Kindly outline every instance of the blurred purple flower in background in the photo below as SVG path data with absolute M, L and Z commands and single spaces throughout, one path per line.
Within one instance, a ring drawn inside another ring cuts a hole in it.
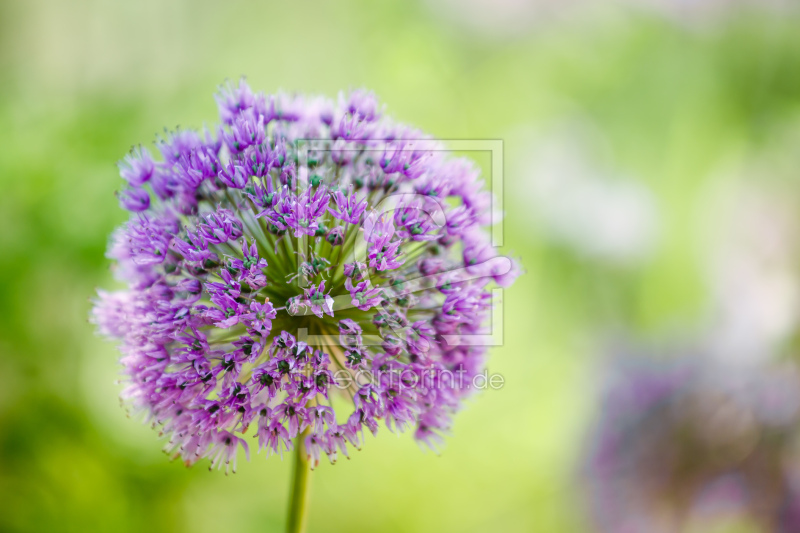
M 332 462 L 351 445 L 360 449 L 365 428 L 375 434 L 382 419 L 392 431 L 413 428 L 418 441 L 436 447 L 450 427 L 452 417 L 472 391 L 471 378 L 484 369 L 486 347 L 474 344 L 449 345 L 443 337 L 482 335 L 491 308 L 493 283 L 508 287 L 518 269 L 506 258 L 499 268 L 485 228 L 492 195 L 482 190 L 478 171 L 466 161 L 447 157 L 442 146 L 415 130 L 383 117 L 374 95 L 358 90 L 335 101 L 291 95 L 253 93 L 243 80 L 238 86 L 225 86 L 216 97 L 223 125 L 213 131 L 180 130 L 157 141 L 163 160 L 155 161 L 146 149 L 136 148 L 121 165 L 121 174 L 131 187 L 119 195 L 122 206 L 133 212 L 129 221 L 115 232 L 109 251 L 118 278 L 129 286 L 126 290 L 100 293 L 92 316 L 100 332 L 119 341 L 125 373 L 123 400 L 133 413 L 142 413 L 169 438 L 165 449 L 190 465 L 207 456 L 213 466 L 235 463 L 238 447 L 249 450 L 243 435 L 251 434 L 268 454 L 291 449 L 299 436 L 313 465 L 325 454 Z M 407 282 L 425 276 L 419 287 Z
M 720 531 L 715 527 L 747 525 L 757 531 L 800 532 L 800 473 L 791 463 L 797 464 L 797 426 L 800 421 L 800 380 L 797 369 L 789 364 L 733 369 L 686 359 L 668 362 L 626 357 L 618 359 L 611 368 L 602 397 L 601 413 L 584 467 L 591 510 L 597 531 L 618 533 L 700 531 Z

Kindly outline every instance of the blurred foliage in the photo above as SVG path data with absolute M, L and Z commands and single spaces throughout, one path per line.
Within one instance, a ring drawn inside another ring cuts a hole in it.
M 655 342 L 690 336 L 703 322 L 709 294 L 702 274 L 702 243 L 697 239 L 708 184 L 763 179 L 745 172 L 750 161 L 767 159 L 766 170 L 794 180 L 798 167 L 787 154 L 800 127 L 800 41 L 797 16 L 785 13 L 733 13 L 697 27 L 644 12 L 615 12 L 543 23 L 506 39 L 475 34 L 425 6 L 401 2 L 289 2 L 273 6 L 237 1 L 220 3 L 8 0 L 0 3 L 0 285 L 0 531 L 280 531 L 282 527 L 291 462 L 256 455 L 231 478 L 166 460 L 155 432 L 119 409 L 115 347 L 97 338 L 86 318 L 95 287 L 112 285 L 104 253 L 109 232 L 125 218 L 112 193 L 121 186 L 114 165 L 135 142 L 148 143 L 161 128 L 215 121 L 216 109 L 210 93 L 224 79 L 246 74 L 254 89 L 329 93 L 362 85 L 375 90 L 395 116 L 443 138 L 505 140 L 506 248 L 520 255 L 528 272 L 505 297 L 505 347 L 494 352 L 489 367 L 507 378 L 503 390 L 483 393 L 459 418 L 442 457 L 420 452 L 407 434 L 395 438 L 385 431 L 345 464 L 321 466 L 314 476 L 311 531 L 588 531 L 573 474 L 593 405 L 597 356 L 607 335 L 618 332 Z M 610 164 L 653 189 L 661 212 L 663 230 L 657 251 L 644 266 L 599 263 L 544 237 L 525 201 L 531 150 L 520 131 L 575 117 L 593 124 L 609 145 Z

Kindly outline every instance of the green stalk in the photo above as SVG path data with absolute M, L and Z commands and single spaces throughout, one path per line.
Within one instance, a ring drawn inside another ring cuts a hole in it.
M 297 438 L 295 447 L 296 449 L 292 482 L 292 490 L 287 521 L 287 533 L 303 533 L 306 531 L 309 501 L 310 500 L 311 470 L 307 458 L 304 442 L 307 431 L 300 434 Z

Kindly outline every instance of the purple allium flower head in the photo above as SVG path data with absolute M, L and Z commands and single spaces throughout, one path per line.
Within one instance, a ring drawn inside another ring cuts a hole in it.
M 486 348 L 476 343 L 458 343 L 452 339 L 481 334 L 491 308 L 492 282 L 508 287 L 517 273 L 515 262 L 497 255 L 486 235 L 492 196 L 482 190 L 478 172 L 464 160 L 447 157 L 439 143 L 384 116 L 375 96 L 363 90 L 340 96 L 337 101 L 299 96 L 254 94 L 244 81 L 222 88 L 216 97 L 222 125 L 211 131 L 180 130 L 157 140 L 163 159 L 156 162 L 145 149 L 136 149 L 119 167 L 130 188 L 119 195 L 122 206 L 133 212 L 130 221 L 116 231 L 109 250 L 117 278 L 128 285 L 124 291 L 99 292 L 92 316 L 100 332 L 119 341 L 126 385 L 121 397 L 133 412 L 143 412 L 169 439 L 166 450 L 190 464 L 207 456 L 213 465 L 234 464 L 238 447 L 248 452 L 247 437 L 258 438 L 258 449 L 281 455 L 302 438 L 312 464 L 324 455 L 333 461 L 349 447 L 361 448 L 365 428 L 375 435 L 382 419 L 392 432 L 413 428 L 418 442 L 434 447 L 440 444 L 463 400 L 472 393 L 472 378 L 483 370 Z

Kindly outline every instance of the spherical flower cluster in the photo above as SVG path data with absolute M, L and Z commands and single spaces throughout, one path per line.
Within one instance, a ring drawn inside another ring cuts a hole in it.
M 710 363 L 687 362 L 657 363 L 626 358 L 616 362 L 601 405 L 603 415 L 591 439 L 592 445 L 586 461 L 587 491 L 598 532 L 639 532 L 670 533 L 678 531 L 720 531 L 719 526 L 745 523 L 756 526 L 753 531 L 800 532 L 800 475 L 792 465 L 797 463 L 797 426 L 800 421 L 800 381 L 796 367 L 790 365 L 738 368 Z
M 239 446 L 249 454 L 245 436 L 252 435 L 268 455 L 290 450 L 301 437 L 313 465 L 324 454 L 333 462 L 350 447 L 361 448 L 365 429 L 374 435 L 382 419 L 392 432 L 414 428 L 416 440 L 436 448 L 465 397 L 473 393 L 472 378 L 484 370 L 486 350 L 481 340 L 492 305 L 492 286 L 510 286 L 517 273 L 516 263 L 496 253 L 487 234 L 493 198 L 483 189 L 478 170 L 462 159 L 448 157 L 442 145 L 414 130 L 384 117 L 374 95 L 359 90 L 332 100 L 299 96 L 256 94 L 243 82 L 223 87 L 216 96 L 222 124 L 215 130 L 179 130 L 157 140 L 160 161 L 144 148 L 135 148 L 119 165 L 128 187 L 118 195 L 121 205 L 132 213 L 129 221 L 115 232 L 109 250 L 116 276 L 127 284 L 127 290 L 99 293 L 92 316 L 100 332 L 120 341 L 126 386 L 121 398 L 133 412 L 141 412 L 169 438 L 166 450 L 190 464 L 208 456 L 212 466 L 234 463 Z

